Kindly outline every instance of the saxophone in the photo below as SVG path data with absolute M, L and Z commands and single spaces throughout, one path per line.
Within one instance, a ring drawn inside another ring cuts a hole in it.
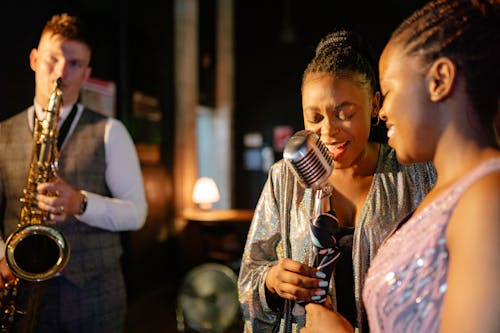
M 58 164 L 58 150 L 57 146 L 58 132 L 57 125 L 62 102 L 61 77 L 55 83 L 50 97 L 45 119 L 41 122 L 35 117 L 33 149 L 27 182 L 20 200 L 22 204 L 19 223 L 16 230 L 7 238 L 5 257 L 8 266 L 17 278 L 14 282 L 5 285 L 0 306 L 4 308 L 0 316 L 0 332 L 8 331 L 8 325 L 13 325 L 17 316 L 30 317 L 29 312 L 34 311 L 34 296 L 39 294 L 38 283 L 53 277 L 63 269 L 67 263 L 70 251 L 68 243 L 62 233 L 49 225 L 54 223 L 50 218 L 50 214 L 38 208 L 37 197 L 37 184 L 52 181 L 57 174 Z

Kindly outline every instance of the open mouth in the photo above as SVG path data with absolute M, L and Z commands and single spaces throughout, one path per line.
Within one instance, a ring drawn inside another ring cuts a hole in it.
M 392 125 L 388 127 L 387 136 L 390 139 L 394 134 L 395 130 L 394 125 L 393 127 Z
M 349 141 L 347 141 L 345 142 L 332 144 L 328 144 L 327 146 L 329 150 L 330 154 L 333 158 L 334 160 L 338 158 L 341 154 L 345 152 L 349 143 Z

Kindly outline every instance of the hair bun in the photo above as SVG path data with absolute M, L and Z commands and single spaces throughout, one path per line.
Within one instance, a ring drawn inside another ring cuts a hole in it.
M 316 48 L 315 52 L 315 56 L 317 56 L 321 53 L 326 52 L 332 52 L 331 50 L 340 48 L 351 49 L 355 52 L 369 61 L 371 65 L 375 68 L 377 67 L 377 63 L 376 58 L 372 49 L 368 41 L 363 38 L 361 34 L 351 30 L 338 30 L 327 35 L 321 39 Z
M 346 44 L 346 40 L 347 41 L 349 36 L 349 32 L 344 30 L 340 30 L 342 31 L 337 31 L 329 34 L 321 39 L 316 48 L 315 54 L 317 55 L 322 52 L 323 49 L 327 47 L 338 47 L 340 43 L 341 44 Z

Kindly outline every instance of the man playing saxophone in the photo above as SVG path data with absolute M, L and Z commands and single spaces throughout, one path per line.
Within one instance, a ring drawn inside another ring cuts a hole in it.
M 50 224 L 62 234 L 69 244 L 71 254 L 65 268 L 46 281 L 47 287 L 41 305 L 37 332 L 123 332 L 126 312 L 126 294 L 120 259 L 122 252 L 119 231 L 140 229 L 146 220 L 147 206 L 140 167 L 134 144 L 124 125 L 120 121 L 93 111 L 79 103 L 80 88 L 91 73 L 91 43 L 86 29 L 80 18 L 63 13 L 55 15 L 47 22 L 41 34 L 38 46 L 31 51 L 29 58 L 30 67 L 35 72 L 35 95 L 33 105 L 23 111 L 0 123 L 0 289 L 4 288 L 4 283 L 11 283 L 16 277 L 4 257 L 6 238 L 15 232 L 18 226 L 22 204 L 19 200 L 25 187 L 33 148 L 33 133 L 35 125 L 47 117 L 49 102 L 56 80 L 61 79 L 62 104 L 59 111 L 57 149 L 57 169 L 50 180 L 36 184 L 36 206 L 47 214 Z

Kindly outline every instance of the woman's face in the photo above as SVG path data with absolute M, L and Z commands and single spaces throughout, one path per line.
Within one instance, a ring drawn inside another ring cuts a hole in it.
M 318 134 L 328 149 L 335 162 L 335 168 L 348 168 L 360 161 L 367 145 L 371 126 L 371 117 L 376 115 L 378 107 L 379 95 L 372 96 L 368 84 L 361 84 L 363 77 L 359 74 L 354 74 L 352 78 L 339 78 L 327 73 L 313 73 L 307 75 L 302 86 L 302 104 L 305 129 L 310 130 Z
M 398 160 L 402 163 L 418 162 L 431 160 L 436 139 L 435 125 L 439 122 L 439 112 L 430 100 L 425 77 L 425 67 L 417 57 L 405 56 L 400 46 L 393 42 L 387 45 L 381 56 L 379 65 L 381 90 L 383 97 L 383 103 L 380 113 L 380 117 L 385 120 L 388 131 L 388 144 L 396 150 Z

